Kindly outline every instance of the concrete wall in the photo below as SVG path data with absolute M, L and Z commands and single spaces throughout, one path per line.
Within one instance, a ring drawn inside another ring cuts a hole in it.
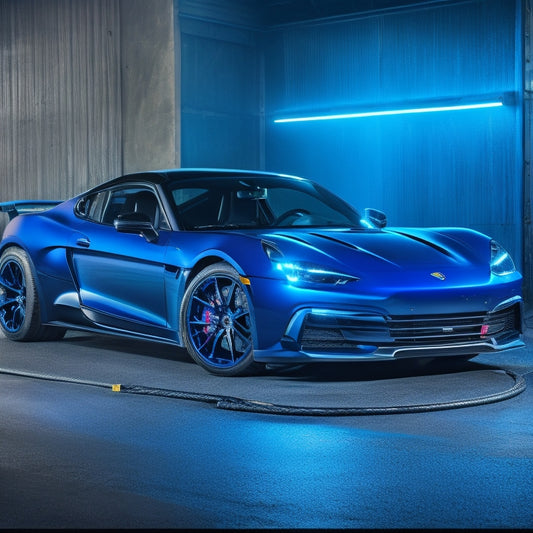
M 178 167 L 180 163 L 180 146 L 179 93 L 177 93 L 176 73 L 180 69 L 179 38 L 175 40 L 175 27 L 174 6 L 172 0 L 120 0 L 122 97 L 123 167 L 124 173 L 146 170 Z

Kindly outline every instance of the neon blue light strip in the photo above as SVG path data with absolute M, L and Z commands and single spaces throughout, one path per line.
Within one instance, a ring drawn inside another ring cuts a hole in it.
M 304 117 L 277 119 L 273 121 L 276 123 L 301 122 L 309 121 L 330 120 L 340 119 L 357 118 L 376 116 L 397 115 L 405 114 L 463 110 L 471 109 L 490 108 L 503 106 L 502 101 L 492 102 L 476 104 L 444 106 L 393 110 L 377 111 L 344 114 Z

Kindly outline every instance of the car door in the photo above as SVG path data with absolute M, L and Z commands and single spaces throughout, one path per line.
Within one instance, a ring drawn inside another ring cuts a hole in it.
M 72 268 L 78 287 L 80 301 L 85 314 L 93 321 L 103 325 L 150 333 L 149 327 L 167 328 L 165 286 L 165 259 L 169 235 L 168 226 L 155 191 L 145 187 L 135 186 L 125 186 L 98 193 L 98 197 L 85 199 L 84 207 L 78 209 L 81 215 L 80 223 L 75 230 L 71 251 Z M 140 234 L 118 232 L 112 223 L 117 216 L 132 212 L 148 214 L 159 234 L 157 239 L 150 241 Z

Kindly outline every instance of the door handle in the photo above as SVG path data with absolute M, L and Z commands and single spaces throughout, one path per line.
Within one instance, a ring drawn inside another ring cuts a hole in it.
M 88 248 L 90 247 L 90 240 L 86 237 L 81 237 L 76 240 L 76 245 L 81 247 Z

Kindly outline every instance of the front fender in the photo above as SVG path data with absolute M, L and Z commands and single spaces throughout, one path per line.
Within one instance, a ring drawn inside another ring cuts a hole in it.
M 211 258 L 217 258 L 230 264 L 240 275 L 264 277 L 271 268 L 271 264 L 262 248 L 261 239 L 253 235 L 223 233 L 225 232 L 204 234 L 197 232 L 176 232 L 168 244 L 169 248 L 167 258 L 167 263 L 190 272 L 198 265 Z

